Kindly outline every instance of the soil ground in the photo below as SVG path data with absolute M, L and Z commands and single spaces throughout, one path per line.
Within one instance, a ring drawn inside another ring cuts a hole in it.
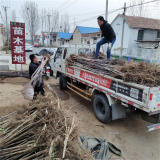
M 155 131 L 151 132 L 146 132 L 146 127 L 151 124 L 142 120 L 140 114 L 136 112 L 131 111 L 127 111 L 127 118 L 115 121 L 108 124 L 103 124 L 98 121 L 95 116 L 92 107 L 92 103 L 85 100 L 73 92 L 69 90 L 60 90 L 59 87 L 58 80 L 51 78 L 44 83 L 49 83 L 51 87 L 55 90 L 60 100 L 62 109 L 65 111 L 67 117 L 73 118 L 74 116 L 77 125 L 79 129 L 79 133 L 81 133 L 85 136 L 93 136 L 103 138 L 112 143 L 122 151 L 122 157 L 115 156 L 117 155 L 112 155 L 112 160 L 160 160 L 160 130 Z M 22 104 L 27 104 L 30 100 L 25 99 L 24 95 L 23 95 L 25 87 L 29 80 L 25 78 L 8 78 L 1 80 L 0 87 L 0 116 L 8 114 L 14 111 L 23 106 Z
M 18 108 L 23 106 L 23 104 L 25 104 L 29 102 L 29 100 L 25 99 L 22 93 L 23 90 L 25 85 L 29 82 L 29 79 L 24 78 L 20 77 L 16 78 L 6 78 L 2 80 L 0 80 L 0 116 L 3 116 L 9 113 L 13 112 L 18 109 Z

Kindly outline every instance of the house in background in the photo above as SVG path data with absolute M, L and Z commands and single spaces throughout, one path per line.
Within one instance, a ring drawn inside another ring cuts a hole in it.
M 101 39 L 101 33 L 100 28 L 86 27 L 81 26 L 77 26 L 75 29 L 71 38 L 71 44 L 78 44 L 76 45 L 83 44 L 94 45 L 98 42 L 97 41 Z
M 72 35 L 72 33 L 58 32 L 56 39 L 56 42 L 57 46 L 65 45 L 69 45 L 70 44 L 70 40 Z
M 70 43 L 70 39 L 72 35 L 72 33 L 60 32 L 50 32 L 50 45 L 54 47 L 58 47 L 62 45 L 69 45 Z M 47 43 L 49 46 L 49 37 L 48 33 L 45 34 L 47 35 L 44 41 L 44 43 L 47 47 Z
M 155 19 L 140 17 L 126 16 L 119 14 L 112 22 L 111 24 L 116 34 L 116 41 L 112 49 L 112 54 L 116 54 L 119 55 L 121 50 L 122 29 L 123 25 L 123 19 L 125 19 L 124 27 L 123 48 L 123 55 L 127 55 L 142 58 L 160 58 L 160 32 L 160 20 L 156 19 Z

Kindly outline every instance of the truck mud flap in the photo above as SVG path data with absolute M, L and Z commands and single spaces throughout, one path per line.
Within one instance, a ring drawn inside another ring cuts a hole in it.
M 126 113 L 125 106 L 124 106 L 119 103 L 116 103 L 111 105 L 112 109 L 112 120 L 118 120 L 116 119 L 126 118 Z

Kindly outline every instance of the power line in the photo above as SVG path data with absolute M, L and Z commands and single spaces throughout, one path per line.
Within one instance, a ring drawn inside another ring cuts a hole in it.
M 151 1 L 150 1 L 138 4 L 132 5 L 125 8 L 128 8 L 133 7 L 146 4 L 154 2 L 160 1 L 160 0 L 153 0 Z
M 78 2 L 78 0 L 74 0 L 74 1 L 66 6 L 67 7 L 63 9 L 63 8 L 59 11 L 61 11 L 66 9 L 70 7 L 76 3 Z
M 89 20 L 93 20 L 91 19 L 97 18 L 97 14 L 96 16 L 82 20 L 81 20 L 77 22 L 74 23 L 76 23 L 83 22 Z M 120 8 L 107 12 L 110 14 L 120 10 L 124 9 L 124 7 Z M 104 13 L 102 15 L 106 14 L 105 13 L 105 10 Z
M 160 1 L 160 0 L 152 0 L 154 1 L 150 1 L 138 4 L 134 5 L 133 5 L 126 7 L 126 9 L 131 7 L 135 7 L 136 6 L 150 3 Z M 77 22 L 74 23 L 76 23 L 83 22 L 89 20 L 91 20 L 97 17 L 98 16 L 95 16 L 87 19 L 81 20 Z M 113 13 L 120 10 L 124 9 L 124 7 L 122 7 L 108 12 L 109 13 Z
M 56 9 L 57 10 L 58 9 L 59 11 L 59 8 L 64 6 L 68 3 L 70 2 L 67 0 L 65 2 L 59 5 Z

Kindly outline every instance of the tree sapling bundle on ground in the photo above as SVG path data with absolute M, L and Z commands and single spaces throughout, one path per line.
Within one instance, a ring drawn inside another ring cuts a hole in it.
M 86 154 L 79 146 L 78 138 L 79 136 L 77 130 L 75 126 L 74 119 L 71 121 L 66 118 L 60 108 L 58 108 L 58 104 L 56 100 L 51 94 L 46 97 L 41 97 L 27 105 L 23 106 L 21 110 L 19 110 L 14 118 L 12 117 L 11 121 L 6 125 L 6 123 L 2 123 L 6 126 L 1 125 L 1 128 L 4 128 L 3 132 L 0 132 L 0 159 L 7 160 L 14 160 L 23 159 L 27 160 L 32 159 L 46 159 L 46 160 L 59 158 L 57 159 L 64 159 L 74 160 L 85 159 L 92 159 L 91 156 Z

